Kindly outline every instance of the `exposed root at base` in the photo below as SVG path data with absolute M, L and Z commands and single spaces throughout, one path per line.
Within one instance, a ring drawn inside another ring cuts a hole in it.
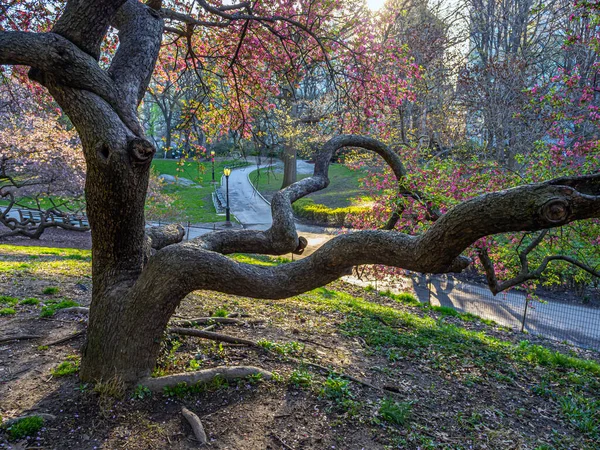
M 248 376 L 260 374 L 263 378 L 268 380 L 272 378 L 272 373 L 266 370 L 252 366 L 221 366 L 191 373 L 185 373 L 177 374 L 156 378 L 147 378 L 140 381 L 140 384 L 155 392 L 161 392 L 165 387 L 169 387 L 177 385 L 181 383 L 193 384 L 198 383 L 207 383 L 218 377 L 229 381 L 248 377 Z
M 188 421 L 192 428 L 194 434 L 201 447 L 207 443 L 207 436 L 205 432 L 202 424 L 199 418 L 196 414 L 184 407 L 183 406 L 181 411 L 184 418 Z

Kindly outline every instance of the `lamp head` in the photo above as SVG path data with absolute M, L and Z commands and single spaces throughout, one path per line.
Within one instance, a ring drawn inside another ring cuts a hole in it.
M 227 177 L 229 177 L 231 173 L 231 169 L 227 167 L 224 170 L 224 175 Z

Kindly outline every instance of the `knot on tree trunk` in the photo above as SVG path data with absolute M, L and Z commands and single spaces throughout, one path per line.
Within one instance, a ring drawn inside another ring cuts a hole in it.
M 150 244 L 153 249 L 158 250 L 172 244 L 178 243 L 182 241 L 185 235 L 185 228 L 180 224 L 171 224 L 161 227 L 151 227 L 146 230 L 146 234 L 150 239 Z
M 301 235 L 298 239 L 298 245 L 294 251 L 292 252 L 295 254 L 299 255 L 303 254 L 304 251 L 308 244 L 308 242 L 306 238 L 302 236 Z
M 545 220 L 551 223 L 559 223 L 563 222 L 568 219 L 571 209 L 568 201 L 562 198 L 555 198 L 548 201 L 542 206 L 541 213 Z
M 128 152 L 130 156 L 133 163 L 139 164 L 143 164 L 150 163 L 156 151 L 155 147 L 148 140 L 141 138 L 137 137 L 129 141 L 128 148 Z

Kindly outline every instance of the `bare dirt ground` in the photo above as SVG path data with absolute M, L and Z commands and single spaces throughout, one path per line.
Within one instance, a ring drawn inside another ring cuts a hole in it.
M 86 249 L 91 249 L 91 232 L 79 232 L 66 230 L 58 228 L 47 228 L 40 238 L 35 240 L 20 236 L 14 236 L 5 238 L 0 242 L 0 246 L 3 244 L 7 244 L 27 246 L 35 246 L 58 247 Z M 10 230 L 0 224 L 0 236 Z
M 198 449 L 191 429 L 180 413 L 183 405 L 201 417 L 209 439 L 209 449 L 262 449 L 595 449 L 600 447 L 600 367 L 597 354 L 538 339 L 522 344 L 523 335 L 467 317 L 410 305 L 410 300 L 386 296 L 340 282 L 304 295 L 281 301 L 251 299 L 201 291 L 186 297 L 173 320 L 239 313 L 243 324 L 218 326 L 214 331 L 261 342 L 259 347 L 228 345 L 192 337 L 168 335 L 156 372 L 160 375 L 227 365 L 256 365 L 277 374 L 274 380 L 246 379 L 236 383 L 215 382 L 192 391 L 181 389 L 150 396 L 141 388 L 123 393 L 119 389 L 81 384 L 76 375 L 54 376 L 51 371 L 64 361 L 77 362 L 85 335 L 52 346 L 47 344 L 85 330 L 86 315 L 59 312 L 49 317 L 40 317 L 43 309 L 67 298 L 84 306 L 90 304 L 91 288 L 89 252 L 0 246 L 0 295 L 19 299 L 38 298 L 40 305 L 14 304 L 15 314 L 0 316 L 0 339 L 20 334 L 37 335 L 36 339 L 0 342 L 0 413 L 4 420 L 28 414 L 48 413 L 56 417 L 30 436 L 12 440 L 9 432 L 0 430 L 0 448 L 93 449 Z M 335 372 L 326 373 L 309 364 L 314 362 Z M 345 373 L 372 386 L 342 377 Z

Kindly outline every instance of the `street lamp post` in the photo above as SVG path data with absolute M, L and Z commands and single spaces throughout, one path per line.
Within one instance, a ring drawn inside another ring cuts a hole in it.
M 229 193 L 229 177 L 231 173 L 231 169 L 227 167 L 224 170 L 224 174 L 226 178 L 226 221 L 225 226 L 229 227 L 232 226 L 230 219 L 230 214 Z
M 211 151 L 210 153 L 212 162 L 212 183 L 216 183 L 215 178 L 215 151 Z

